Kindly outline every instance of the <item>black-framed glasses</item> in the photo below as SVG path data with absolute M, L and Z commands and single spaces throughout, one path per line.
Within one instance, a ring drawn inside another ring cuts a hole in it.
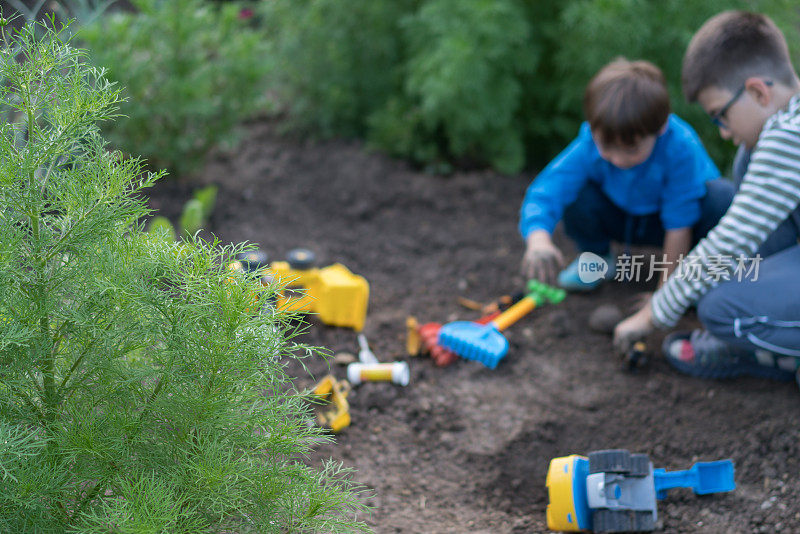
M 719 128 L 727 129 L 728 127 L 724 120 L 726 114 L 730 108 L 741 96 L 745 90 L 745 84 L 742 84 L 740 87 L 723 107 L 715 113 L 710 115 L 710 120 Z M 765 85 L 772 86 L 774 83 L 770 80 L 764 80 Z
M 743 83 L 740 87 L 722 108 L 713 114 L 710 115 L 710 120 L 719 128 L 727 129 L 727 125 L 724 121 L 724 117 L 729 109 L 742 95 L 745 89 L 745 85 Z

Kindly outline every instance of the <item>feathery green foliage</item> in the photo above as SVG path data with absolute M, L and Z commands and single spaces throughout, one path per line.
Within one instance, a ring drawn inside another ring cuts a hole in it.
M 424 161 L 461 160 L 490 164 L 501 171 L 514 172 L 526 162 L 521 125 L 518 120 L 523 89 L 519 76 L 533 69 L 536 59 L 527 46 L 532 31 L 521 4 L 515 0 L 464 2 L 460 0 L 429 0 L 415 13 L 403 18 L 402 25 L 408 45 L 403 96 L 367 119 L 372 127 L 370 134 L 375 143 L 401 155 L 409 149 L 416 158 Z M 403 139 L 411 139 L 416 146 L 404 146 Z M 415 132 L 424 132 L 421 140 L 413 138 Z
M 121 105 L 122 118 L 103 128 L 108 140 L 121 150 L 147 158 L 157 168 L 166 168 L 175 175 L 182 176 L 199 168 L 212 148 L 233 146 L 238 140 L 238 124 L 263 112 L 268 108 L 264 77 L 270 69 L 265 40 L 239 16 L 239 7 L 234 3 L 217 4 L 203 0 L 132 0 L 136 13 L 111 13 L 82 28 L 77 35 L 89 50 L 93 63 L 109 69 L 109 78 L 122 84 L 126 102 Z
M 386 152 L 411 159 L 435 170 L 448 170 L 451 164 L 485 164 L 506 172 L 518 172 L 524 165 L 539 166 L 554 156 L 576 135 L 582 116 L 582 94 L 591 76 L 617 56 L 650 60 L 663 69 L 670 86 L 673 108 L 696 127 L 718 163 L 726 161 L 731 151 L 697 106 L 686 104 L 680 90 L 680 63 L 690 37 L 709 16 L 726 9 L 750 9 L 771 15 L 784 31 L 796 58 L 800 49 L 800 12 L 791 0 L 710 0 L 692 3 L 684 0 L 429 0 L 270 0 L 261 7 L 277 68 L 271 80 L 297 122 L 326 135 L 358 135 Z
M 354 516 L 364 509 L 358 489 L 335 463 L 316 471 L 303 463 L 301 456 L 326 435 L 306 423 L 310 416 L 305 396 L 291 391 L 284 364 L 298 349 L 285 316 L 268 309 L 254 316 L 257 305 L 274 291 L 246 275 L 227 271 L 224 266 L 241 248 L 189 240 L 179 244 L 142 231 L 142 218 L 148 213 L 140 194 L 161 175 L 143 172 L 141 161 L 107 151 L 97 124 L 114 117 L 121 91 L 56 31 L 45 30 L 38 39 L 31 25 L 11 36 L 4 32 L 0 60 L 0 105 L 10 120 L 0 124 L 0 473 L 0 532 L 192 533 L 205 532 L 329 532 L 367 529 Z
M 420 0 L 355 0 L 344 2 L 337 0 L 281 0 L 261 3 L 259 9 L 263 19 L 264 35 L 271 45 L 270 55 L 276 63 L 270 79 L 274 89 L 289 106 L 301 127 L 312 128 L 326 135 L 340 134 L 361 136 L 366 133 L 365 119 L 384 104 L 387 98 L 402 90 L 403 41 L 398 21 L 418 4 Z

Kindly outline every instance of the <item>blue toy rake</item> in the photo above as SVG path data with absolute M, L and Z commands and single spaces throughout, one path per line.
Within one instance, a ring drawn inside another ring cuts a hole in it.
M 467 359 L 479 361 L 489 368 L 494 369 L 507 352 L 509 347 L 508 341 L 501 332 L 545 302 L 557 303 L 562 301 L 565 297 L 565 291 L 534 280 L 528 282 L 528 294 L 522 299 L 488 324 L 483 325 L 467 321 L 455 321 L 443 326 L 439 334 L 438 343 L 444 347 Z

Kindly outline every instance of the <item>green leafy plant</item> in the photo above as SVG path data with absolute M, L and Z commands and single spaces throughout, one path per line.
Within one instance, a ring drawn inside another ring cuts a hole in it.
M 56 3 L 60 5 L 60 10 L 65 19 L 72 19 L 80 25 L 90 24 L 105 13 L 108 8 L 113 4 L 117 3 L 117 0 L 61 0 Z
M 244 247 L 223 247 L 193 239 L 178 244 L 141 230 L 147 212 L 141 193 L 162 175 L 143 172 L 140 160 L 108 151 L 97 124 L 114 117 L 121 92 L 54 30 L 43 31 L 40 40 L 30 25 L 21 32 L 3 36 L 0 72 L 6 82 L 0 89 L 0 106 L 12 109 L 15 120 L 0 124 L 0 475 L 0 532 L 173 533 L 224 532 L 325 532 L 366 530 L 354 515 L 364 509 L 359 493 L 337 465 L 330 463 L 317 470 L 304 464 L 301 455 L 326 435 L 307 424 L 310 414 L 305 395 L 292 392 L 283 362 L 297 352 L 314 350 L 294 344 L 286 316 L 268 308 L 254 315 L 255 307 L 275 290 L 241 273 L 229 272 L 224 265 Z
M 218 187 L 212 184 L 195 191 L 191 199 L 189 199 L 183 207 L 179 220 L 180 231 L 182 236 L 191 237 L 206 224 L 215 206 Z M 150 219 L 148 223 L 148 231 L 157 234 L 161 234 L 172 240 L 177 239 L 177 234 L 170 220 L 163 216 L 157 216 Z
M 182 235 L 188 237 L 193 235 L 202 228 L 204 221 L 204 216 L 202 203 L 198 200 L 193 198 L 186 202 L 183 208 L 179 221 Z
M 21 0 L 6 0 L 10 7 L 27 22 L 34 22 L 42 16 L 42 9 L 51 10 L 65 20 L 72 19 L 81 24 L 90 23 L 103 14 L 117 0 L 50 0 L 37 0 L 31 5 Z
M 125 152 L 144 156 L 157 168 L 167 167 L 173 174 L 184 175 L 198 168 L 213 147 L 232 147 L 238 139 L 238 127 L 244 119 L 260 115 L 268 106 L 263 77 L 271 70 L 262 35 L 253 30 L 247 21 L 239 17 L 240 8 L 233 3 L 217 4 L 203 0 L 132 0 L 136 13 L 110 13 L 83 28 L 78 36 L 90 50 L 93 62 L 109 69 L 109 77 L 123 85 L 126 102 L 121 105 L 122 118 L 106 127 L 105 134 L 111 143 Z
M 147 231 L 154 234 L 159 234 L 163 236 L 167 239 L 173 241 L 177 240 L 177 235 L 173 226 L 169 219 L 163 216 L 157 216 L 150 219 L 147 226 Z
M 187 201 L 183 208 L 179 221 L 182 236 L 192 236 L 206 224 L 214 208 L 216 200 L 216 196 L 218 188 L 213 184 L 197 190 L 193 194 L 192 198 Z
M 520 82 L 521 75 L 532 70 L 536 59 L 527 46 L 532 32 L 521 2 L 514 0 L 464 2 L 460 0 L 429 0 L 415 13 L 402 20 L 408 46 L 403 99 L 405 106 L 389 106 L 372 118 L 373 138 L 386 147 L 395 144 L 383 137 L 387 121 L 413 129 L 424 136 L 422 143 L 438 148 L 424 155 L 424 159 L 465 160 L 480 163 L 489 163 L 500 171 L 514 172 L 520 169 L 526 160 L 522 132 L 518 119 L 523 88 Z
M 218 186 L 212 184 L 196 190 L 193 194 L 193 198 L 200 202 L 204 219 L 208 219 L 211 215 L 215 207 L 218 190 Z
M 42 8 L 48 0 L 37 0 L 31 7 L 21 0 L 8 0 L 8 4 L 15 12 L 17 14 L 23 17 L 25 21 L 32 22 L 36 20 Z M 3 13 L 7 16 L 10 16 L 10 13 Z
M 366 117 L 384 105 L 388 97 L 397 94 L 402 88 L 403 39 L 399 20 L 418 4 L 419 0 L 351 0 L 345 3 L 338 0 L 277 0 L 260 3 L 259 8 L 264 26 L 264 34 L 270 45 L 270 56 L 274 57 L 275 68 L 270 78 L 270 85 L 291 111 L 297 127 L 312 128 L 323 135 L 346 135 L 363 136 L 366 132 Z
M 267 33 L 278 69 L 273 80 L 281 89 L 276 92 L 298 123 L 324 134 L 364 137 L 374 147 L 418 162 L 435 171 L 446 171 L 454 165 L 489 165 L 506 173 L 546 163 L 575 136 L 582 118 L 582 93 L 591 76 L 617 55 L 650 60 L 663 69 L 669 81 L 674 110 L 696 127 L 719 164 L 726 162 L 731 152 L 696 106 L 685 104 L 680 89 L 680 62 L 692 33 L 710 16 L 725 9 L 745 8 L 770 14 L 783 29 L 796 58 L 800 49 L 800 14 L 791 0 L 711 0 L 695 3 L 676 0 L 653 2 L 633 0 L 422 0 L 397 2 L 390 0 L 274 0 L 262 3 Z

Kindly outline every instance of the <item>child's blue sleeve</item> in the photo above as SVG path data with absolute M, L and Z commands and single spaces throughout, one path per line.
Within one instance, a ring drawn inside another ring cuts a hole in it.
M 563 214 L 564 208 L 573 202 L 589 177 L 591 138 L 587 129 L 540 172 L 528 188 L 521 209 L 519 229 L 524 239 L 534 230 L 545 230 L 551 233 Z
M 684 147 L 681 154 L 673 153 L 664 185 L 661 194 L 661 208 L 660 217 L 665 230 L 671 230 L 693 226 L 700 219 L 702 199 L 706 193 L 706 182 L 719 177 L 720 173 L 700 143 L 699 139 Z

